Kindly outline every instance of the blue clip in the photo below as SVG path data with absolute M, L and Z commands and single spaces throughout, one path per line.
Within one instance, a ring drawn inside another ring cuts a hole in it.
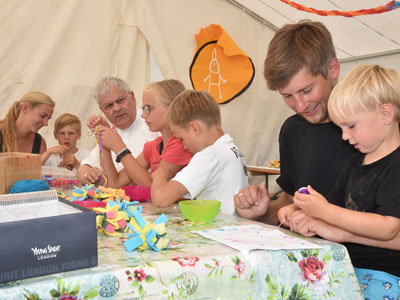
M 166 214 L 161 214 L 154 223 L 155 224 L 163 223 L 167 223 L 168 222 L 168 218 L 164 215 Z

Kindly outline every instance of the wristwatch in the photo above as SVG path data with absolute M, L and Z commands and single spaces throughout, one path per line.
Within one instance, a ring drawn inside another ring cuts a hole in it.
M 127 148 L 126 148 L 122 150 L 117 154 L 115 161 L 116 160 L 117 163 L 120 163 L 122 158 L 126 155 L 129 154 L 131 154 L 131 151 Z

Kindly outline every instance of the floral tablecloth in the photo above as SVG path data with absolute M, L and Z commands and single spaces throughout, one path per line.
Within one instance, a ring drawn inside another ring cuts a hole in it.
M 128 236 L 111 237 L 101 234 L 98 238 L 98 249 L 99 263 L 97 267 L 0 284 L 0 299 L 14 300 L 29 299 L 57 299 L 61 300 L 92 299 L 241 299 L 296 300 L 305 299 L 363 299 L 361 291 L 346 249 L 342 245 L 315 238 L 308 240 L 320 245 L 322 249 L 287 250 L 275 251 L 257 250 L 245 255 L 238 251 L 198 235 L 191 231 L 234 225 L 248 224 L 253 222 L 237 217 L 220 214 L 209 224 L 198 224 L 187 221 L 182 216 L 177 205 L 165 209 L 155 208 L 149 203 L 144 203 L 143 208 L 143 215 L 152 220 L 163 212 L 168 216 L 167 235 L 172 241 L 168 250 L 159 252 L 149 250 L 141 252 L 127 252 L 122 243 Z

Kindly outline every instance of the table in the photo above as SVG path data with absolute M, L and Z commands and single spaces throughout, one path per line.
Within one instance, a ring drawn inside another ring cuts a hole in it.
M 189 222 L 181 215 L 177 204 L 167 208 L 156 208 L 149 203 L 143 203 L 143 216 L 150 220 L 155 220 L 159 214 L 164 213 L 168 216 L 167 235 L 172 241 L 169 249 L 161 252 L 147 251 L 139 251 L 127 252 L 122 243 L 127 236 L 109 237 L 102 234 L 98 235 L 98 247 L 99 265 L 95 267 L 12 282 L 0 286 L 0 299 L 15 300 L 26 299 L 83 299 L 230 299 L 351 299 L 363 299 L 361 291 L 346 249 L 343 245 L 315 238 L 306 239 L 322 246 L 320 250 L 297 250 L 277 251 L 257 250 L 245 255 L 236 250 L 203 237 L 190 231 L 233 225 L 259 223 L 234 216 L 220 214 L 208 224 L 200 224 Z M 58 294 L 63 290 L 75 291 L 75 296 L 63 297 Z M 318 276 L 317 268 L 321 271 Z
M 265 176 L 265 181 L 267 189 L 268 187 L 268 175 L 280 175 L 280 169 L 268 167 L 260 166 L 247 166 L 247 168 L 251 175 L 256 176 Z

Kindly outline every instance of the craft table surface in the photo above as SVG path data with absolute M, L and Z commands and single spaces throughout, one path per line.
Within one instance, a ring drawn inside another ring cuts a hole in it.
M 247 166 L 248 171 L 249 171 L 254 175 L 280 175 L 280 170 L 279 168 L 275 168 L 260 166 Z
M 280 175 L 280 168 L 274 168 L 262 166 L 247 166 L 248 171 L 249 171 L 252 176 L 261 176 L 261 175 L 265 176 L 265 182 L 267 189 L 269 185 L 269 181 L 268 176 L 271 175 Z
M 111 237 L 98 234 L 98 251 L 99 265 L 95 267 L 6 283 L 0 286 L 0 299 L 14 300 L 29 299 L 60 299 L 83 300 L 88 291 L 96 290 L 94 299 L 246 299 L 363 299 L 355 274 L 346 249 L 342 245 L 315 238 L 306 239 L 322 246 L 320 250 L 284 250 L 278 251 L 256 250 L 244 255 L 238 251 L 214 241 L 205 238 L 190 231 L 234 225 L 250 224 L 255 222 L 238 217 L 220 214 L 208 224 L 197 224 L 188 221 L 181 215 L 177 204 L 167 208 L 155 208 L 149 203 L 142 203 L 144 218 L 154 221 L 160 213 L 165 213 L 169 219 L 167 226 L 167 237 L 171 239 L 170 249 L 156 253 L 152 250 L 127 252 L 122 244 L 127 236 Z M 71 291 L 76 287 L 79 292 L 70 297 L 52 297 L 50 291 L 59 290 L 63 284 Z

